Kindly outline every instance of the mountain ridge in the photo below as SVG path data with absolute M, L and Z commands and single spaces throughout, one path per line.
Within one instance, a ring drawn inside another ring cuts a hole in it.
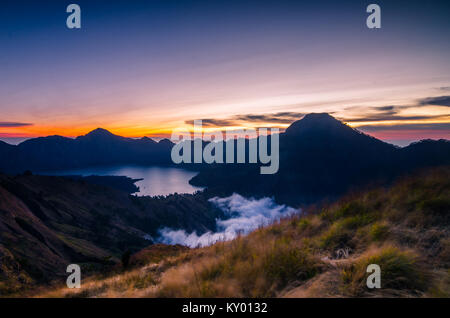
M 72 138 L 56 135 L 29 139 L 17 145 L 10 145 L 6 147 L 0 146 L 0 171 L 7 173 L 21 173 L 27 170 L 39 171 L 83 168 L 89 166 L 122 164 L 161 165 L 171 164 L 169 147 L 174 144 L 159 143 L 148 137 L 137 139 L 119 136 L 112 133 L 105 129 L 97 128 L 84 135 Z
M 194 186 L 207 187 L 212 195 L 229 195 L 235 192 L 250 196 L 274 196 L 279 202 L 293 204 L 314 202 L 329 198 L 334 198 L 354 187 L 370 183 L 386 183 L 405 173 L 421 168 L 450 164 L 450 142 L 443 140 L 434 141 L 426 140 L 401 148 L 377 139 L 345 124 L 326 113 L 311 113 L 294 122 L 280 135 L 279 170 L 275 175 L 259 175 L 259 164 L 238 164 L 234 165 L 216 164 L 184 164 L 179 167 L 201 171 L 189 181 Z M 86 134 L 73 139 L 60 136 L 41 137 L 25 141 L 17 146 L 0 145 L 0 171 L 7 173 L 21 173 L 27 170 L 36 171 L 51 171 L 109 165 L 174 165 L 171 159 L 171 149 L 174 145 L 169 139 L 163 139 L 157 142 L 147 137 L 137 139 L 118 136 L 102 128 L 97 128 Z M 300 193 L 293 202 L 294 192 Z
M 399 176 L 421 168 L 450 164 L 450 142 L 444 140 L 419 142 L 403 148 L 397 147 L 354 129 L 325 113 L 312 113 L 295 122 L 280 135 L 279 171 L 273 175 L 260 175 L 256 165 L 210 165 L 201 170 L 199 174 L 192 178 L 190 183 L 195 186 L 207 187 L 211 193 L 226 196 L 234 192 L 249 196 L 274 196 L 280 203 L 295 204 L 306 204 L 334 198 L 354 188 L 369 184 L 387 184 Z

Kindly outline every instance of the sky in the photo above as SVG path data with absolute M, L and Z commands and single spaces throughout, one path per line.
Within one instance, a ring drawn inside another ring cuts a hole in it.
M 201 119 L 209 129 L 222 129 L 226 127 L 278 127 L 282 129 L 310 112 L 327 112 L 350 125 L 383 140 L 400 145 L 427 138 L 450 138 L 450 6 L 448 1 L 351 1 L 223 0 L 103 1 L 98 0 L 44 1 L 5 0 L 0 3 L 0 139 L 14 144 L 28 138 L 57 134 L 70 137 L 86 134 L 98 126 L 127 137 L 168 137 L 174 128 L 188 127 L 193 119 Z M 81 29 L 68 29 L 66 8 L 71 2 L 81 6 Z M 381 6 L 381 29 L 368 29 L 366 8 L 371 2 Z

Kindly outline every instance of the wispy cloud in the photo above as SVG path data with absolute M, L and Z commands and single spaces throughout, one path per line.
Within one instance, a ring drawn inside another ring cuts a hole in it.
M 371 132 L 391 130 L 392 131 L 400 131 L 405 130 L 409 131 L 413 130 L 422 131 L 444 131 L 446 130 L 450 132 L 450 123 L 431 123 L 429 124 L 408 124 L 386 125 L 369 125 L 359 126 L 357 129 L 366 132 Z
M 429 116 L 425 115 L 409 116 L 405 116 L 389 114 L 385 114 L 381 113 L 382 114 L 377 114 L 365 116 L 366 117 L 348 118 L 343 118 L 341 119 L 345 122 L 351 123 L 358 122 L 372 122 L 395 121 L 403 121 L 420 120 L 439 119 L 443 117 L 440 115 L 435 115 Z
M 213 119 L 209 118 L 207 119 L 201 119 L 202 121 L 202 126 L 205 127 L 221 127 L 234 126 L 238 123 L 236 121 L 229 119 Z M 193 125 L 194 121 L 195 120 L 189 120 L 185 121 L 186 124 Z
M 424 114 L 420 112 L 416 115 L 410 111 L 406 115 L 404 111 L 409 110 L 418 109 L 425 106 L 444 106 L 442 105 L 433 105 L 429 102 L 438 102 L 442 103 L 445 102 L 444 98 L 440 99 L 436 98 L 425 98 L 420 100 L 417 105 L 393 105 L 373 107 L 360 106 L 356 106 L 345 108 L 343 114 L 339 119 L 345 122 L 351 123 L 364 122 L 372 122 L 395 121 L 401 122 L 402 121 L 438 120 L 441 120 L 449 116 L 442 114 Z
M 450 96 L 436 96 L 432 97 L 425 97 L 417 100 L 408 105 L 363 106 L 354 106 L 343 108 L 343 110 L 338 112 L 328 111 L 328 113 L 345 122 L 354 124 L 358 123 L 371 122 L 375 125 L 379 125 L 386 121 L 393 122 L 398 122 L 400 126 L 402 121 L 414 121 L 418 122 L 423 121 L 447 121 L 449 116 L 442 111 L 424 112 L 423 107 L 437 106 L 446 107 L 450 106 Z M 281 112 L 257 114 L 251 114 L 235 115 L 224 118 L 215 119 L 211 118 L 203 119 L 203 125 L 206 127 L 218 127 L 243 126 L 251 124 L 252 126 L 257 125 L 261 127 L 267 124 L 284 126 L 282 125 L 288 125 L 302 118 L 307 113 L 301 112 L 294 112 L 289 111 L 285 112 Z M 450 87 L 440 87 L 441 90 L 450 90 Z M 192 125 L 192 120 L 185 122 Z
M 424 98 L 420 100 L 419 101 L 418 105 L 424 106 L 428 105 L 445 106 L 450 106 L 450 96 L 438 96 L 436 97 L 430 97 Z
M 236 119 L 248 122 L 260 122 L 271 123 L 288 124 L 300 119 L 305 115 L 305 113 L 291 112 L 277 112 L 279 113 L 265 114 L 258 114 L 260 115 L 252 114 L 240 115 L 235 117 Z
M 21 127 L 30 126 L 34 125 L 32 123 L 28 123 L 12 122 L 0 122 L 0 127 L 4 128 L 17 127 Z
M 237 115 L 222 119 L 211 119 L 213 118 L 202 119 L 202 125 L 206 127 L 216 127 L 239 126 L 244 125 L 250 123 L 260 123 L 283 124 L 289 124 L 293 122 L 302 118 L 306 113 L 292 112 L 276 112 L 278 113 L 260 114 L 251 114 Z M 193 124 L 193 120 L 189 120 L 184 122 L 187 124 Z

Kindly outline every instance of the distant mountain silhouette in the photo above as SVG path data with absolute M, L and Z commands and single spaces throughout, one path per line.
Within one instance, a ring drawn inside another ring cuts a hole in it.
M 27 170 L 40 171 L 79 168 L 91 166 L 121 164 L 139 164 L 144 165 L 171 164 L 170 151 L 173 144 L 168 140 L 157 142 L 147 137 L 139 139 L 127 138 L 115 135 L 105 129 L 97 128 L 89 133 L 74 139 L 60 136 L 52 136 L 36 138 L 27 140 L 16 146 L 12 146 L 4 143 L 0 144 L 0 170 L 7 173 L 15 173 Z
M 343 129 L 346 129 L 347 133 L 354 130 L 343 124 L 339 121 L 327 113 L 311 113 L 306 115 L 301 119 L 291 124 L 285 131 L 286 135 L 301 135 L 301 134 L 314 132 L 316 134 L 320 132 L 324 133 L 337 132 L 342 133 Z
M 185 168 L 199 169 L 200 173 L 191 180 L 191 184 L 198 186 L 206 186 L 211 195 L 226 195 L 236 192 L 246 195 L 261 196 L 273 196 L 281 202 L 292 204 L 314 202 L 327 198 L 337 197 L 350 189 L 373 183 L 383 183 L 391 181 L 398 176 L 420 168 L 450 164 L 450 142 L 446 140 L 427 140 L 412 144 L 404 148 L 400 148 L 376 139 L 348 126 L 326 113 L 312 113 L 295 122 L 280 135 L 280 162 L 278 174 L 270 175 L 260 175 L 259 164 L 217 164 L 213 165 L 183 164 Z M 58 136 L 53 136 L 31 139 L 16 146 L 0 143 L 0 171 L 7 173 L 20 173 L 26 170 L 38 171 L 79 168 L 94 166 L 122 164 L 138 164 L 143 165 L 172 164 L 170 153 L 173 143 L 166 138 L 158 142 L 146 137 L 139 139 L 127 138 L 115 135 L 104 129 L 98 128 L 85 135 L 74 139 Z
M 13 152 L 14 152 L 15 148 L 14 146 L 6 143 L 2 141 L 0 141 L 0 154 L 5 157 L 7 156 L 12 159 L 11 157 Z
M 278 173 L 271 175 L 260 175 L 258 165 L 215 165 L 206 168 L 191 180 L 191 184 L 208 187 L 209 192 L 220 195 L 227 195 L 233 192 L 255 196 L 274 196 L 278 201 L 291 204 L 316 202 L 326 198 L 335 198 L 351 189 L 372 184 L 389 182 L 398 176 L 418 168 L 450 164 L 450 142 L 443 140 L 437 141 L 427 140 L 402 148 L 394 146 L 362 133 L 346 125 L 326 113 L 312 113 L 293 123 L 280 137 L 280 167 Z

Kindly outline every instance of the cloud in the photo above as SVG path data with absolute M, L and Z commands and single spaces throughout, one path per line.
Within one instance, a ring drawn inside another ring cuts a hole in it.
M 450 86 L 446 86 L 442 87 L 437 88 L 442 91 L 450 91 Z
M 217 232 L 209 232 L 199 235 L 195 232 L 189 234 L 183 230 L 175 230 L 168 228 L 164 228 L 159 231 L 160 236 L 156 241 L 167 244 L 180 244 L 192 247 L 211 245 L 218 241 L 222 241 L 234 239 L 239 234 L 246 234 L 256 229 L 261 226 L 270 224 L 279 219 L 293 214 L 300 213 L 300 211 L 284 205 L 277 205 L 272 198 L 252 199 L 248 199 L 237 194 L 224 198 L 215 197 L 209 200 L 211 202 L 223 211 L 228 219 L 216 219 Z
M 403 116 L 387 114 L 377 114 L 375 115 L 369 115 L 364 117 L 352 118 L 340 118 L 345 122 L 375 122 L 392 121 L 413 120 L 437 119 L 442 118 L 442 116 L 441 115 L 429 116 L 424 115 L 410 116 Z
M 236 122 L 232 120 L 226 119 L 202 119 L 202 126 L 205 127 L 218 127 L 235 126 L 236 124 Z M 192 125 L 194 124 L 194 120 L 189 120 L 184 122 L 187 124 Z
M 364 122 L 402 121 L 412 120 L 442 119 L 447 116 L 441 115 L 402 115 L 402 110 L 432 105 L 441 106 L 450 106 L 450 96 L 439 96 L 437 97 L 426 97 L 418 100 L 416 104 L 406 105 L 364 106 L 353 106 L 344 108 L 344 115 L 338 116 L 334 115 L 339 119 L 347 123 Z M 255 114 L 250 114 L 236 115 L 221 119 L 203 119 L 203 126 L 208 127 L 246 126 L 244 124 L 253 123 L 260 124 L 261 127 L 268 123 L 275 124 L 290 124 L 304 117 L 307 113 L 293 112 L 275 112 L 277 113 Z M 450 87 L 440 87 L 441 90 L 450 90 Z M 192 120 L 185 122 L 188 124 L 193 124 Z M 336 112 L 327 112 L 331 114 Z
M 306 113 L 290 112 L 276 112 L 278 113 L 264 114 L 251 114 L 237 115 L 233 116 L 223 119 L 213 119 L 209 118 L 205 119 L 202 119 L 202 125 L 205 127 L 218 127 L 237 126 L 241 126 L 247 123 L 266 123 L 285 124 L 289 124 L 293 122 L 302 118 Z M 193 120 L 189 120 L 184 122 L 191 125 L 193 124 Z
M 343 121 L 348 123 L 357 122 L 374 122 L 393 121 L 416 120 L 442 119 L 448 116 L 442 115 L 401 115 L 401 110 L 420 107 L 428 104 L 421 105 L 408 106 L 402 105 L 391 105 L 387 106 L 371 107 L 355 106 L 344 109 L 354 116 L 348 117 L 342 116 L 338 118 Z M 420 101 L 427 100 L 424 99 Z
M 0 122 L 0 127 L 4 127 L 8 128 L 15 127 L 22 127 L 34 125 L 32 123 L 28 123 L 12 122 Z
M 444 106 L 450 106 L 450 96 L 439 96 L 437 97 L 429 97 L 419 100 L 418 105 L 423 106 L 429 105 Z
M 279 113 L 265 114 L 257 115 L 259 114 L 250 114 L 235 116 L 236 119 L 241 120 L 247 122 L 260 122 L 273 123 L 288 124 L 300 119 L 305 115 L 305 113 L 291 112 L 277 112 Z
M 392 120 L 397 120 L 405 118 L 397 115 L 399 110 L 399 108 L 404 106 L 400 106 L 386 105 L 388 106 L 371 107 L 355 106 L 346 108 L 345 111 L 348 111 L 354 116 L 350 117 L 340 117 L 341 120 L 348 123 L 355 122 L 377 121 Z
M 393 131 L 401 131 L 405 130 L 409 131 L 413 130 L 424 131 L 424 130 L 431 131 L 443 131 L 447 130 L 450 131 L 450 123 L 431 123 L 427 124 L 409 124 L 387 125 L 370 125 L 360 126 L 356 129 L 366 132 L 373 132 L 390 130 Z
M 376 110 L 388 112 L 392 112 L 396 113 L 396 110 L 400 107 L 398 106 L 383 106 L 379 107 L 372 107 L 373 110 Z

